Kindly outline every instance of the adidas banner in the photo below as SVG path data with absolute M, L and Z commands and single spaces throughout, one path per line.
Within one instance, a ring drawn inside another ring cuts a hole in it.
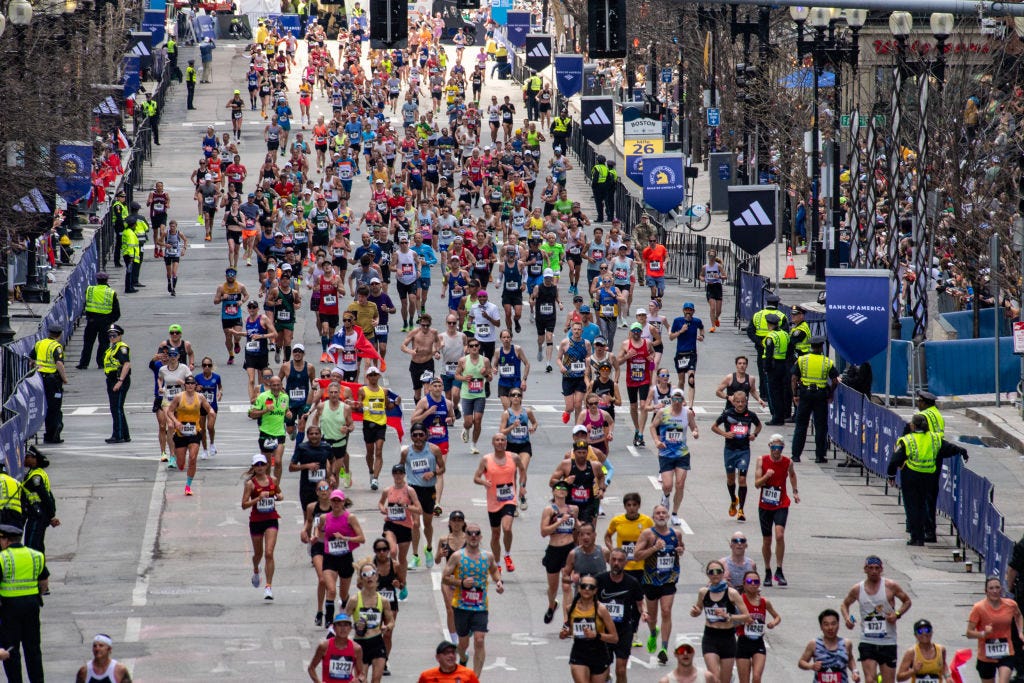
M 869 360 L 885 350 L 889 340 L 890 272 L 886 269 L 826 269 L 826 327 L 829 343 L 843 359 L 851 363 L 859 364 Z
M 583 137 L 588 141 L 594 144 L 599 144 L 611 137 L 614 133 L 614 103 L 612 97 L 598 96 L 582 97 L 580 101 L 581 112 L 580 117 L 580 127 Z
M 571 97 L 582 90 L 583 80 L 584 59 L 582 55 L 570 54 L 557 54 L 554 58 L 556 88 L 563 97 Z
M 552 37 L 548 34 L 532 34 L 526 36 L 524 49 L 526 66 L 535 72 L 539 72 L 551 64 L 552 44 Z
M 515 11 L 508 11 L 507 16 L 506 32 L 509 41 L 515 48 L 523 48 L 530 28 L 531 12 Z
M 749 254 L 757 254 L 776 239 L 777 229 L 778 186 L 772 185 L 748 185 L 728 187 L 728 213 L 730 225 L 730 240 Z
M 666 213 L 677 207 L 684 202 L 685 196 L 684 163 L 681 154 L 645 155 L 643 162 L 643 197 L 645 204 L 662 213 Z

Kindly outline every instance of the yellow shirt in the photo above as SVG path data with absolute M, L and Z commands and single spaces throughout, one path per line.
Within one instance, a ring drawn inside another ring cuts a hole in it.
M 364 422 L 369 422 L 381 425 L 386 425 L 386 393 L 384 389 L 379 387 L 375 392 L 368 384 L 362 388 L 364 397 L 362 401 Z
M 368 301 L 361 305 L 358 301 L 354 301 L 349 304 L 347 310 L 356 313 L 356 324 L 360 326 L 365 336 L 371 340 L 374 336 L 374 321 L 378 316 L 378 309 L 375 303 Z
M 629 520 L 624 513 L 611 518 L 607 530 L 608 534 L 616 537 L 616 547 L 621 547 L 626 553 L 628 559 L 624 569 L 628 571 L 634 570 L 643 571 L 645 561 L 633 559 L 636 544 L 643 530 L 654 527 L 654 522 L 648 515 L 640 514 L 636 520 Z

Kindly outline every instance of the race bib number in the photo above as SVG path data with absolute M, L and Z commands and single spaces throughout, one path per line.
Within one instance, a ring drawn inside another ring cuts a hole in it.
M 513 486 L 512 482 L 507 484 L 501 484 L 496 487 L 496 497 L 498 501 L 511 501 L 514 497 Z
M 635 361 L 630 363 L 629 369 L 630 373 L 630 380 L 637 382 L 641 382 L 646 379 L 647 371 L 647 361 Z
M 388 325 L 377 325 L 374 329 L 375 335 L 382 336 L 386 336 L 388 333 Z
M 337 539 L 329 539 L 326 543 L 327 553 L 336 556 L 340 555 L 344 555 L 349 553 L 349 545 L 348 541 Z
M 357 358 L 355 352 L 351 351 L 343 351 L 341 355 L 341 362 L 346 365 L 351 365 L 356 363 Z
M 449 376 L 453 376 L 456 371 L 458 363 L 456 362 L 446 362 L 444 365 L 445 371 L 445 375 Z
M 468 385 L 468 391 L 474 393 L 478 393 L 484 390 L 484 381 L 481 379 L 475 378 L 469 380 Z
M 260 352 L 260 340 L 251 340 L 246 342 L 245 347 L 246 352 Z
M 581 361 L 574 361 L 570 363 L 570 372 L 575 373 L 583 373 L 585 370 L 585 363 Z
M 744 634 L 747 638 L 754 639 L 762 638 L 765 631 L 765 623 L 760 621 L 751 621 L 744 625 Z
M 864 619 L 863 624 L 862 631 L 865 637 L 883 637 L 886 633 L 886 625 L 884 620 L 880 619 Z
M 685 433 L 681 430 L 670 430 L 665 433 L 664 442 L 671 444 L 676 444 L 683 443 L 685 439 Z
M 627 542 L 623 543 L 621 547 L 624 552 L 626 556 L 627 561 L 633 561 L 635 558 L 635 552 L 636 542 Z
M 460 286 L 454 286 L 451 290 L 451 296 L 454 298 L 461 298 L 464 294 L 464 289 Z
M 286 310 L 277 311 L 277 318 L 279 321 L 286 322 L 291 320 L 291 312 Z
M 603 427 L 592 427 L 589 432 L 589 437 L 592 442 L 596 441 L 600 441 L 604 439 L 605 435 L 605 431 Z
M 476 326 L 476 337 L 487 337 L 491 335 L 492 328 L 490 324 L 486 323 L 477 323 Z
M 359 615 L 361 620 L 365 622 L 367 629 L 376 629 L 380 624 L 381 617 L 380 613 L 372 609 L 365 609 L 360 611 Z
M 320 482 L 324 480 L 326 476 L 326 468 L 320 468 L 314 470 L 308 471 L 308 481 L 312 483 Z
M 289 390 L 289 398 L 293 401 L 304 401 L 306 397 L 306 390 L 301 388 Z
M 256 508 L 257 512 L 262 513 L 267 513 L 275 511 L 276 507 L 276 500 L 272 497 L 265 497 L 267 498 L 262 498 L 257 501 Z
M 581 502 L 585 503 L 590 500 L 591 494 L 591 489 L 587 487 L 573 487 L 571 491 L 571 497 L 574 502 Z
M 624 617 L 624 605 L 617 602 L 604 603 L 609 614 L 615 622 L 621 622 Z
M 269 437 L 264 439 L 262 443 L 265 450 L 270 451 L 276 450 L 278 445 L 278 441 L 276 437 Z
M 732 437 L 745 438 L 748 436 L 749 430 L 749 425 L 738 423 L 731 425 L 730 433 L 734 436 Z
M 509 378 L 515 376 L 515 367 L 512 365 L 507 364 L 499 366 L 499 376 Z
M 659 261 L 650 261 L 650 270 L 653 271 L 660 271 L 662 266 L 661 262 Z
M 518 291 L 521 287 L 521 283 L 514 281 L 505 281 L 505 287 L 506 291 L 510 291 L 513 292 Z
M 570 534 L 574 532 L 576 519 L 570 516 L 565 518 L 558 526 L 555 530 L 559 533 L 566 534 Z
M 167 387 L 166 391 L 169 398 L 172 398 L 182 393 L 182 387 L 179 385 L 172 385 Z
M 581 639 L 588 637 L 584 633 L 588 630 L 596 632 L 596 621 L 593 619 L 578 619 L 573 624 L 573 632 L 574 638 Z
M 378 591 L 378 592 L 383 600 L 389 602 L 395 602 L 395 591 L 392 589 L 383 589 Z
M 446 426 L 442 425 L 436 425 L 436 424 L 429 427 L 428 432 L 428 436 L 435 438 L 443 438 L 447 435 L 447 430 Z
M 391 521 L 404 521 L 406 518 L 406 509 L 404 505 L 398 504 L 388 504 L 387 509 L 387 518 Z
M 578 246 L 573 246 L 569 248 L 569 253 L 572 255 L 579 255 L 581 252 L 581 248 Z
M 415 271 L 415 264 L 401 263 L 400 274 L 403 276 L 409 276 L 414 275 Z
M 429 460 L 426 458 L 417 458 L 410 460 L 410 466 L 413 473 L 420 474 L 429 471 Z
M 838 671 L 823 671 L 818 673 L 817 679 L 818 683 L 841 683 L 842 679 L 842 673 Z
M 183 423 L 181 429 L 181 434 L 184 436 L 195 436 L 197 432 L 197 425 L 194 423 Z
M 351 680 L 353 671 L 353 662 L 346 658 L 332 658 L 329 664 L 328 673 L 331 678 L 342 680 Z
M 477 589 L 462 590 L 462 602 L 468 606 L 478 606 L 483 604 L 483 591 Z
M 216 392 L 212 390 L 208 390 L 203 392 L 204 397 L 206 398 L 209 403 L 214 403 L 216 399 Z
M 600 313 L 602 317 L 609 317 L 607 318 L 615 317 L 616 314 L 615 310 L 615 306 L 610 304 L 605 304 L 600 306 Z
M 539 308 L 540 314 L 546 316 L 554 314 L 554 305 L 550 303 L 542 303 Z
M 780 504 L 781 500 L 782 491 L 780 487 L 766 487 L 762 489 L 761 500 L 764 504 L 776 506 Z
M 453 240 L 453 234 L 452 230 L 446 229 L 442 229 L 439 234 L 439 237 L 444 240 Z
M 658 572 L 674 570 L 676 558 L 674 554 L 669 555 L 658 555 L 656 559 L 656 568 Z
M 237 304 L 231 304 L 224 307 L 224 315 L 229 317 L 233 317 L 237 315 L 239 310 Z
M 528 427 L 525 425 L 515 425 L 511 430 L 510 435 L 514 438 L 518 440 L 525 440 L 528 436 Z
M 329 295 L 323 295 L 321 301 L 322 305 L 330 307 L 336 305 L 337 301 L 337 297 L 334 295 L 327 294 Z
M 629 274 L 628 269 L 624 268 L 620 268 L 616 267 L 613 273 L 614 278 L 621 280 L 626 280 Z
M 987 639 L 985 642 L 985 657 L 992 659 L 1000 659 L 1009 656 L 1009 643 L 1007 639 Z
M 381 399 L 370 399 L 368 407 L 370 413 L 376 415 L 383 415 L 385 412 L 385 401 Z

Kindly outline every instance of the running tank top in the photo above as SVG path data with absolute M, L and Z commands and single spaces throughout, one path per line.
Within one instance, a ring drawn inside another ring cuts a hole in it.
M 279 519 L 280 516 L 276 509 L 276 501 L 274 497 L 278 489 L 273 480 L 268 477 L 269 482 L 265 485 L 261 485 L 255 478 L 251 480 L 253 484 L 252 498 L 258 500 L 257 504 L 250 508 L 250 522 L 259 522 Z M 261 493 L 266 492 L 271 495 L 266 498 L 260 498 Z
M 606 421 L 604 415 L 600 413 L 597 418 L 592 417 L 589 410 L 584 412 L 582 424 L 587 427 L 588 440 L 592 443 L 599 443 L 604 441 L 606 437 Z
M 464 355 L 464 347 L 461 335 L 453 335 L 444 334 L 442 337 L 441 360 L 443 367 L 443 374 L 448 377 L 454 376 L 458 364 L 458 360 Z
M 255 335 L 267 334 L 267 330 L 262 323 L 262 316 L 259 316 L 254 320 L 245 319 L 245 328 L 247 336 L 247 340 L 245 346 L 245 353 L 252 355 L 259 355 L 268 353 L 267 338 L 253 339 Z
M 734 563 L 730 556 L 723 559 L 726 570 L 726 579 L 730 587 L 741 590 L 743 585 L 743 578 L 745 573 L 752 570 L 754 566 L 754 561 L 745 557 L 743 563 Z
M 385 502 L 386 516 L 386 520 L 393 524 L 410 528 L 412 527 L 412 515 L 409 510 L 413 494 L 408 486 L 400 489 L 396 488 L 391 488 L 387 493 Z
M 745 392 L 748 397 L 750 396 L 750 375 L 748 374 L 742 382 L 738 380 L 735 372 L 730 375 L 730 381 L 727 385 L 726 389 L 727 397 L 726 401 L 727 407 L 731 405 L 728 399 L 730 397 L 736 392 L 741 391 Z
M 486 586 L 488 571 L 488 555 L 482 551 L 478 558 L 471 558 L 463 551 L 455 572 L 458 581 L 452 599 L 452 606 L 460 609 L 479 612 L 487 610 L 487 599 Z M 467 588 L 463 585 L 466 578 L 473 579 L 473 587 Z
M 336 532 L 348 537 L 354 536 L 354 530 L 349 521 L 349 514 L 346 510 L 341 515 L 335 516 L 332 512 L 324 516 L 324 545 L 326 553 L 336 557 L 351 553 L 360 544 L 345 540 L 337 539 L 333 537 Z
M 508 444 L 524 444 L 530 441 L 529 427 L 530 423 L 528 414 L 525 408 L 518 413 L 513 413 L 510 407 L 509 412 L 509 424 L 513 425 L 507 437 Z
M 575 555 L 574 562 L 574 570 L 580 576 L 588 575 L 595 576 L 606 571 L 607 565 L 603 553 L 603 549 L 599 546 L 595 546 L 594 550 L 588 553 L 578 546 L 572 551 Z
M 435 471 L 436 467 L 436 460 L 428 444 L 420 451 L 415 449 L 414 445 L 410 445 L 407 455 L 407 479 L 410 485 L 420 487 L 432 488 L 436 486 L 436 478 L 432 479 L 428 481 L 423 478 L 424 474 Z
M 637 387 L 651 384 L 651 370 L 653 362 L 651 345 L 645 339 L 639 347 L 633 345 L 632 339 L 628 340 L 630 350 L 636 351 L 636 355 L 626 361 L 627 365 L 627 370 L 626 379 L 627 387 Z
M 721 266 L 717 261 L 712 264 L 704 264 L 703 269 L 706 284 L 710 285 L 715 284 L 722 284 L 722 275 Z
M 469 378 L 464 384 L 462 398 L 469 399 L 483 398 L 485 391 L 483 376 L 484 359 L 481 355 L 474 364 L 471 357 L 467 356 L 465 362 L 463 375 Z
M 363 387 L 364 391 L 363 408 L 363 420 L 382 425 L 386 425 L 386 394 L 384 389 L 379 387 L 375 390 L 371 389 L 369 385 Z
M 505 505 L 514 504 L 516 487 L 517 469 L 515 463 L 510 456 L 506 455 L 504 464 L 498 464 L 495 458 L 491 457 L 486 467 L 486 475 L 492 485 L 487 490 L 487 506 L 488 512 L 498 513 Z
M 349 681 L 354 680 L 356 665 L 354 645 L 352 641 L 347 639 L 344 647 L 337 647 L 337 638 L 332 637 L 328 642 L 327 648 L 322 661 L 322 671 L 321 680 L 326 681 Z
M 848 656 L 844 639 L 839 637 L 836 650 L 830 650 L 825 646 L 823 638 L 819 637 L 814 642 L 814 648 L 813 661 L 820 662 L 822 666 L 820 671 L 814 673 L 813 683 L 848 683 Z
M 597 618 L 597 608 L 596 603 L 591 609 L 585 612 L 577 605 L 573 607 L 569 620 L 574 639 L 591 641 L 591 639 L 585 637 L 584 633 L 587 628 L 597 633 L 599 637 L 604 630 L 603 622 Z
M 574 457 L 570 462 L 570 476 L 574 477 L 570 490 L 569 499 L 571 503 L 580 506 L 588 505 L 593 495 L 595 479 L 592 467 L 589 460 L 585 463 L 583 467 L 578 467 Z
M 922 668 L 909 679 L 915 683 L 938 683 L 943 672 L 944 654 L 943 647 L 939 645 L 934 645 L 935 652 L 932 658 L 925 658 L 921 652 L 920 645 L 915 643 L 913 664 L 922 663 Z
M 320 415 L 320 425 L 323 435 L 324 440 L 328 442 L 331 446 L 340 446 L 346 443 L 349 435 L 341 431 L 342 426 L 346 424 L 346 418 L 349 407 L 343 401 L 339 401 L 339 405 L 337 409 L 332 408 L 329 401 L 324 405 Z
M 111 659 L 107 668 L 100 674 L 94 673 L 93 664 L 91 660 L 86 663 L 86 670 L 87 674 L 86 683 L 115 683 L 115 672 L 117 664 L 117 660 Z
M 297 406 L 305 403 L 310 383 L 309 376 L 310 365 L 304 362 L 302 370 L 296 370 L 293 363 L 289 363 L 289 370 L 285 380 L 285 391 L 288 395 L 291 406 Z
M 165 237 L 165 242 L 164 255 L 168 257 L 181 257 L 181 251 L 182 241 L 180 233 L 171 233 L 169 231 Z
M 447 424 L 448 414 L 448 405 L 447 400 L 444 396 L 439 400 L 434 400 L 428 391 L 425 397 L 427 402 L 428 407 L 435 407 L 435 412 L 431 415 L 427 426 L 428 442 L 439 445 L 448 442 L 448 428 Z
M 187 393 L 182 393 L 179 398 L 179 402 L 176 414 L 178 421 L 182 423 L 180 429 L 175 432 L 180 436 L 194 436 L 201 431 L 198 424 L 200 419 L 201 405 L 201 400 L 198 394 L 194 393 L 190 401 Z
M 405 285 L 409 285 L 417 280 L 416 267 L 416 253 L 410 250 L 408 253 L 404 253 L 399 249 L 395 254 L 397 281 Z
M 668 534 L 661 535 L 656 529 L 651 529 L 654 535 L 665 543 L 665 548 L 645 558 L 642 580 L 643 584 L 656 586 L 674 584 L 678 581 L 679 573 L 679 560 L 675 550 L 678 545 L 678 537 L 671 528 Z
M 880 582 L 877 594 L 868 594 L 864 580 L 859 583 L 859 603 L 862 635 L 866 642 L 879 645 L 896 645 L 896 629 L 895 625 L 886 621 L 886 615 L 893 610 L 886 598 L 884 580 Z
M 712 599 L 710 590 L 704 594 L 702 606 L 705 618 L 708 623 L 721 623 L 729 620 L 729 616 L 723 617 L 717 615 L 714 610 L 721 609 L 725 609 L 728 615 L 732 615 L 737 613 L 737 609 L 728 596 L 728 589 L 727 587 L 722 596 L 718 600 Z
M 521 377 L 521 362 L 514 344 L 507 354 L 502 347 L 498 349 L 499 356 L 498 363 L 499 386 L 515 387 L 520 385 Z
M 318 282 L 318 289 L 320 294 L 319 313 L 322 315 L 330 315 L 334 316 L 338 315 L 338 297 L 337 286 L 335 282 L 327 280 L 321 276 Z
M 764 637 L 767 612 L 765 599 L 761 598 L 759 605 L 755 605 L 749 600 L 745 594 L 740 595 L 751 618 L 752 619 L 745 624 L 738 626 L 736 630 L 737 637 L 745 637 L 752 640 L 760 639 Z

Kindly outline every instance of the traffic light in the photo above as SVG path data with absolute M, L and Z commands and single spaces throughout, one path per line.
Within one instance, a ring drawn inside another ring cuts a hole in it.
M 481 5 L 480 0 L 456 0 L 456 7 L 459 9 L 479 9 Z
M 752 99 L 750 94 L 746 89 L 754 84 L 757 74 L 757 66 L 751 64 L 739 63 L 735 65 L 736 97 L 736 102 L 748 102 Z
M 408 40 L 408 5 L 406 0 L 370 0 L 369 6 L 370 20 L 370 49 L 399 48 L 406 48 Z
M 589 24 L 588 43 L 589 59 L 625 58 L 627 49 L 626 20 L 626 0 L 588 0 L 588 20 Z

